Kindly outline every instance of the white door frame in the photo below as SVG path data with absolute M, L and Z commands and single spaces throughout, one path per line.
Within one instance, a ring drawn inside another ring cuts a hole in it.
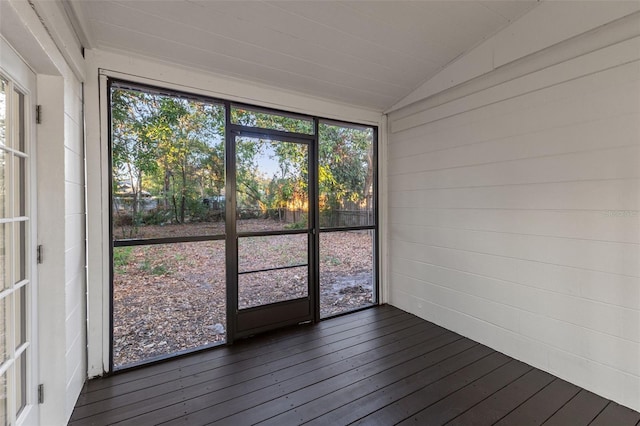
M 39 367 L 37 338 L 38 334 L 37 261 L 37 232 L 36 139 L 35 107 L 36 103 L 36 75 L 20 56 L 13 49 L 6 40 L 0 37 L 0 74 L 12 82 L 15 88 L 24 94 L 24 111 L 25 150 L 28 155 L 26 163 L 26 179 L 25 186 L 27 194 L 26 206 L 28 221 L 26 240 L 28 244 L 25 260 L 28 268 L 27 278 L 31 291 L 27 293 L 26 310 L 26 331 L 27 335 L 26 339 L 29 343 L 27 355 L 28 357 L 26 406 L 17 418 L 14 418 L 15 411 L 15 395 L 9 394 L 8 399 L 7 413 L 9 422 L 19 425 L 39 424 L 38 395 Z M 11 309 L 7 317 L 14 315 Z M 13 389 L 13 383 L 9 383 L 9 389 Z
M 72 412 L 74 404 L 86 375 L 86 301 L 84 297 L 85 267 L 77 262 L 83 258 L 82 241 L 76 233 L 83 232 L 84 203 L 79 181 L 70 186 L 66 180 L 74 172 L 74 180 L 85 173 L 82 158 L 83 145 L 82 113 L 83 103 L 80 83 L 84 81 L 84 61 L 79 47 L 59 2 L 16 0 L 0 0 L 0 34 L 36 73 L 37 99 L 32 99 L 43 108 L 41 123 L 37 125 L 36 141 L 38 157 L 34 166 L 38 172 L 37 188 L 38 205 L 42 212 L 35 219 L 38 223 L 37 243 L 44 246 L 43 262 L 37 267 L 39 281 L 38 326 L 38 368 L 39 384 L 44 385 L 44 401 L 37 407 L 43 424 L 66 424 Z M 74 151 L 74 162 L 65 158 L 67 151 Z M 67 222 L 67 214 L 72 208 L 75 217 Z M 76 243 L 72 248 L 65 245 L 72 239 Z M 66 272 L 69 266 L 74 267 L 72 276 Z M 73 304 L 71 313 L 67 308 L 68 302 Z M 76 285 L 69 292 L 66 284 Z

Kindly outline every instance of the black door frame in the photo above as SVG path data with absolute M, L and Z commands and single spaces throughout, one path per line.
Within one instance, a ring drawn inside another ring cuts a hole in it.
M 315 227 L 317 197 L 315 188 L 316 176 L 316 164 L 314 148 L 317 144 L 317 134 L 309 135 L 230 124 L 226 132 L 226 176 L 227 180 L 226 193 L 227 244 L 226 248 L 227 288 L 227 328 L 235 331 L 227 336 L 227 342 L 232 343 L 232 339 L 244 337 L 284 326 L 306 322 L 317 322 L 315 306 L 319 303 L 315 290 L 318 286 L 315 276 L 315 266 L 316 252 L 314 236 L 318 233 Z M 283 143 L 295 143 L 307 146 L 308 160 L 308 221 L 307 228 L 303 230 L 288 230 L 249 232 L 237 230 L 236 169 L 236 141 L 238 137 L 261 138 Z M 308 246 L 307 251 L 307 297 L 289 300 L 242 309 L 238 308 L 238 246 L 239 238 L 257 236 L 276 236 L 278 235 L 307 235 Z M 228 110 L 230 116 L 231 106 Z

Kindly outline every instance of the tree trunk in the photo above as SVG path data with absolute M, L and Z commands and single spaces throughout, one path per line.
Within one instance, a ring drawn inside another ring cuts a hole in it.
M 180 213 L 181 223 L 185 223 L 186 198 L 187 182 L 186 164 L 183 164 L 182 169 L 182 181 L 181 198 Z
M 166 160 L 165 159 L 164 170 L 164 184 L 163 188 L 164 202 L 164 208 L 165 210 L 169 208 L 169 198 L 168 200 L 170 189 L 170 176 L 171 174 L 168 167 Z
M 175 219 L 177 223 L 181 223 L 180 218 L 178 214 L 177 202 L 175 194 L 173 195 L 172 196 L 172 200 L 174 215 Z

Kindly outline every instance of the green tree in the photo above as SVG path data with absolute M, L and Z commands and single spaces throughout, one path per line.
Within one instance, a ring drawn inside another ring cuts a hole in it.
M 366 129 L 320 124 L 319 141 L 319 183 L 320 193 L 324 200 L 325 209 L 338 209 L 347 201 L 361 205 L 368 209 L 372 208 L 371 203 L 373 176 L 373 133 L 371 128 Z
M 143 191 L 142 186 L 145 175 L 154 173 L 157 169 L 157 163 L 155 159 L 156 143 L 149 135 L 149 130 L 153 125 L 153 109 L 147 96 L 143 93 L 119 89 L 114 89 L 111 94 L 112 138 L 113 193 L 131 197 L 131 224 L 133 229 L 137 226 L 139 217 L 138 212 L 140 197 Z
M 208 197 L 222 198 L 225 182 L 224 107 L 180 97 L 114 87 L 111 94 L 112 108 L 112 150 L 114 181 L 114 193 L 122 192 L 126 185 L 132 199 L 132 222 L 136 226 L 141 218 L 138 209 L 141 196 L 149 194 L 161 202 L 159 207 L 170 214 L 174 223 L 184 223 L 195 218 L 199 210 L 204 209 L 202 200 Z M 275 210 L 282 219 L 282 211 L 289 208 L 304 209 L 308 208 L 309 145 L 289 142 L 277 142 L 267 139 L 241 137 L 236 140 L 236 184 L 239 210 L 258 210 L 266 214 Z M 319 127 L 319 183 L 322 210 L 339 210 L 349 203 L 371 209 L 373 173 L 373 129 L 342 126 L 322 123 Z M 295 116 L 275 114 L 232 107 L 231 116 L 234 123 L 254 127 L 309 134 L 313 133 L 313 121 Z M 273 164 L 277 165 L 276 171 L 270 170 Z
M 114 174 L 114 181 L 119 182 L 125 177 L 130 184 L 134 198 L 132 216 L 138 221 L 138 201 L 143 188 L 162 201 L 162 208 L 172 211 L 173 220 L 179 224 L 187 221 L 189 205 L 192 211 L 202 207 L 202 198 L 212 195 L 220 197 L 224 187 L 224 108 L 219 105 L 205 103 L 183 98 L 117 88 L 112 91 L 112 150 Z

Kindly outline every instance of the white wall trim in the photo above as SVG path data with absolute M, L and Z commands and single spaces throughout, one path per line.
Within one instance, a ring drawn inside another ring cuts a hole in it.
M 71 23 L 65 12 L 64 7 L 58 0 L 31 0 L 37 15 L 45 25 L 46 29 L 51 36 L 58 50 L 75 75 L 80 81 L 84 81 L 84 60 L 82 56 L 82 47 L 74 31 Z
M 379 248 L 380 252 L 378 268 L 380 284 L 379 289 L 380 303 L 389 303 L 390 286 L 388 262 L 389 254 L 390 228 L 389 215 L 388 173 L 389 153 L 389 132 L 387 116 L 384 116 L 379 126 L 378 157 L 378 195 L 379 209 L 378 213 L 379 235 L 380 244 Z
M 18 51 L 23 58 L 36 73 L 54 75 L 66 75 L 72 71 L 56 45 L 41 22 L 38 16 L 27 0 L 5 0 L 0 5 L 1 9 L 0 18 L 0 30 L 10 44 Z
M 66 317 L 64 292 L 65 272 L 64 233 L 65 207 L 64 167 L 59 166 L 64 163 L 64 104 L 61 95 L 64 91 L 64 78 L 59 76 L 38 75 L 38 102 L 42 104 L 47 116 L 38 127 L 38 166 L 39 175 L 38 188 L 40 207 L 46 209 L 47 214 L 40 214 L 38 226 L 38 243 L 44 246 L 46 259 L 38 268 L 39 276 L 40 316 L 39 320 L 40 338 L 40 380 L 50 391 L 52 395 L 41 407 L 41 419 L 55 419 L 55 423 L 67 421 L 64 416 L 66 382 L 65 369 L 58 366 L 65 366 L 65 353 L 66 341 L 65 321 Z
M 323 117 L 332 119 L 352 121 L 365 124 L 378 125 L 382 114 L 378 111 L 370 110 L 343 104 L 239 79 L 214 74 L 166 63 L 136 55 L 104 50 L 92 49 L 85 52 L 87 59 L 106 75 L 131 81 L 162 86 L 168 88 L 222 99 Z

